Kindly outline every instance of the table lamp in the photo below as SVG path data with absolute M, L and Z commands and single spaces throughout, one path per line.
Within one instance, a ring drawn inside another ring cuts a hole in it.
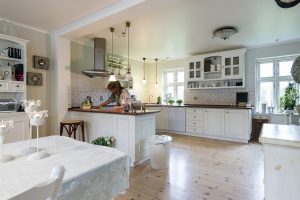
M 6 155 L 3 153 L 3 149 L 4 137 L 7 133 L 8 134 L 10 129 L 13 128 L 13 122 L 12 120 L 8 121 L 3 121 L 3 119 L 0 123 L 0 136 L 1 150 L 0 159 L 0 163 L 4 163 L 15 159 L 15 157 L 11 155 Z

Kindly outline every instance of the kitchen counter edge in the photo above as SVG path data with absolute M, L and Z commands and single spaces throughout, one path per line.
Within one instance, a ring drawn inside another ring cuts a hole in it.
M 179 105 L 181 106 L 177 105 L 172 105 L 156 104 L 146 104 L 145 103 L 146 107 L 174 107 L 191 108 L 212 108 L 229 109 L 251 109 L 255 108 L 253 106 L 249 107 L 229 106 L 231 105 L 213 105 L 197 104 L 191 104 Z
M 75 112 L 85 112 L 94 113 L 111 114 L 126 115 L 135 116 L 140 115 L 151 114 L 161 112 L 160 110 L 146 110 L 145 112 L 137 111 L 135 113 L 127 112 L 118 112 L 111 110 L 99 110 L 101 109 L 97 110 L 87 110 L 83 109 L 76 107 L 78 108 L 68 108 L 68 111 Z

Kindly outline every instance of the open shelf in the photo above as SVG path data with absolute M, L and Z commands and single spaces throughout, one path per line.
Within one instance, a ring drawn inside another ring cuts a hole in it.
M 0 59 L 11 61 L 20 62 L 22 62 L 22 59 L 17 59 L 4 56 L 1 56 L 0 54 Z

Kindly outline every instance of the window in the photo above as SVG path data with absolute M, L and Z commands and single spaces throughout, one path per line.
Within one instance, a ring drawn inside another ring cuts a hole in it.
M 261 111 L 261 104 L 266 103 L 268 107 L 274 107 L 274 112 L 279 112 L 280 108 L 279 109 L 280 96 L 282 96 L 285 88 L 289 85 L 287 84 L 292 81 L 292 79 L 290 71 L 294 61 L 297 56 L 287 56 L 283 57 L 279 57 L 267 59 L 261 59 L 257 60 L 256 72 L 256 111 Z M 299 86 L 300 85 L 296 84 L 297 89 L 299 90 Z
M 175 101 L 179 99 L 184 100 L 184 70 L 181 68 L 177 69 L 171 70 L 165 70 L 163 73 L 163 96 L 168 95 L 170 95 Z

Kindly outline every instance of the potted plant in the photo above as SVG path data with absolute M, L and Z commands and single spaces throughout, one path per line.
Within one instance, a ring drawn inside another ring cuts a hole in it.
M 296 101 L 298 97 L 298 92 L 294 85 L 294 83 L 289 83 L 289 85 L 284 89 L 284 93 L 283 96 L 280 97 L 280 109 L 281 111 L 288 110 L 294 110 L 296 103 Z
M 161 104 L 161 97 L 159 95 L 157 98 L 157 104 Z
M 172 99 L 169 99 L 168 102 L 170 105 L 174 105 L 173 104 L 175 101 Z
M 180 99 L 179 98 L 176 102 L 178 105 L 179 107 L 181 105 L 183 101 Z
M 113 147 L 114 141 L 115 143 L 115 138 L 113 137 L 99 137 L 97 138 L 91 142 L 92 144 L 97 145 L 112 147 Z

